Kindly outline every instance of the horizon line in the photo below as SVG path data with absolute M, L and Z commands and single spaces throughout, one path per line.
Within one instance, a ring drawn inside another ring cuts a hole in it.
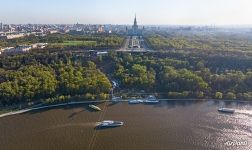
M 132 24 L 127 24 L 117 23 L 119 24 L 111 23 L 78 23 L 80 22 L 74 23 L 5 23 L 0 21 L 3 25 L 29 25 L 27 24 L 36 25 L 73 25 L 77 24 L 82 25 L 119 25 L 128 26 L 132 26 Z M 139 26 L 208 26 L 221 27 L 230 26 L 228 27 L 233 26 L 233 27 L 235 26 L 239 27 L 240 26 L 244 26 L 242 27 L 247 26 L 247 27 L 251 26 L 252 28 L 252 24 L 139 24 Z

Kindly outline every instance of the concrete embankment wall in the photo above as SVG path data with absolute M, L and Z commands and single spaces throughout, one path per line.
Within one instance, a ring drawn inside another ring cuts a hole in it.
M 14 115 L 25 113 L 30 111 L 44 109 L 48 108 L 52 108 L 62 106 L 72 105 L 79 104 L 84 104 L 93 103 L 106 102 L 104 101 L 86 101 L 84 102 L 72 102 L 60 104 L 51 105 L 38 107 L 26 109 L 21 110 L 17 111 L 13 111 L 8 113 L 1 114 L 0 117 L 0 118 L 9 116 Z

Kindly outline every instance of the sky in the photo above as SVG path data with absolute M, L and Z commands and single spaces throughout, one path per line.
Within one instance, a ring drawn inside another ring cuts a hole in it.
M 85 24 L 132 24 L 135 13 L 136 13 L 139 24 L 148 25 L 252 25 L 252 0 L 0 0 L 0 22 L 11 24 L 11 23 L 18 24 L 34 23 L 59 24 L 72 24 L 76 23 Z

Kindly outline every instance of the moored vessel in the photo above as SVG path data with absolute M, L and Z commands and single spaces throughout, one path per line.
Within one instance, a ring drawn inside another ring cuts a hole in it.
M 129 104 L 139 104 L 145 102 L 143 100 L 139 99 L 131 99 L 133 100 L 129 100 Z
M 155 103 L 159 103 L 159 99 L 158 101 L 154 95 L 149 95 L 146 99 L 145 101 L 144 99 L 144 103 L 148 103 L 152 104 Z
M 228 113 L 234 113 L 236 111 L 234 109 L 228 108 L 219 108 L 218 110 L 219 112 Z
M 93 105 L 89 105 L 89 107 L 97 111 L 102 111 L 100 110 L 102 109 L 97 106 Z

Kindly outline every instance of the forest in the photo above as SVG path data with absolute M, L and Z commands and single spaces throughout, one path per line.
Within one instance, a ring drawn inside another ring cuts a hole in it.
M 125 88 L 135 88 L 139 90 L 145 90 L 149 92 L 154 92 L 160 93 L 159 96 L 166 98 L 203 98 L 226 99 L 236 99 L 251 100 L 252 96 L 252 74 L 251 70 L 252 66 L 252 57 L 246 58 L 239 56 L 225 55 L 219 54 L 216 57 L 216 53 L 211 54 L 199 53 L 201 52 L 190 53 L 174 51 L 176 52 L 162 52 L 153 54 L 135 55 L 129 55 L 125 54 L 115 57 L 116 63 L 115 75 Z M 221 62 L 219 65 L 215 62 Z
M 73 96 L 78 96 L 84 99 L 89 100 L 101 99 L 104 100 L 109 98 L 108 94 L 111 88 L 111 84 L 109 80 L 105 74 L 100 71 L 92 61 L 86 61 L 81 64 L 70 60 L 71 57 L 66 54 L 56 54 L 55 57 L 60 57 L 55 59 L 51 57 L 45 58 L 47 55 L 40 56 L 40 55 L 28 55 L 10 57 L 5 59 L 1 59 L 2 67 L 0 71 L 0 100 L 3 105 L 7 105 L 21 103 L 25 103 L 43 100 L 48 101 L 46 102 L 63 101 L 69 99 Z M 14 63 L 16 67 L 9 65 Z M 10 60 L 10 62 L 4 63 Z
M 153 32 L 147 32 L 145 38 L 147 42 L 152 48 L 152 49 L 159 50 L 193 50 L 214 51 L 240 51 L 247 52 L 252 50 L 252 34 L 250 33 L 242 32 L 244 33 L 236 32 L 213 31 L 175 31 L 171 29 L 172 30 L 165 30 Z
M 118 81 L 119 87 L 115 94 L 120 95 L 124 95 L 128 93 L 138 93 L 143 91 L 147 93 L 153 93 L 159 98 L 180 98 L 221 99 L 252 100 L 252 57 L 248 54 L 232 52 L 212 52 L 206 53 L 202 51 L 170 51 L 162 52 L 134 53 L 110 52 L 106 55 L 91 55 L 90 52 L 68 51 L 54 51 L 48 50 L 38 51 L 34 50 L 29 53 L 16 55 L 0 56 L 0 100 L 2 105 L 7 105 L 33 102 L 41 100 L 50 102 L 65 101 L 78 97 L 84 100 L 96 100 L 111 99 L 110 95 L 112 86 L 111 79 Z

